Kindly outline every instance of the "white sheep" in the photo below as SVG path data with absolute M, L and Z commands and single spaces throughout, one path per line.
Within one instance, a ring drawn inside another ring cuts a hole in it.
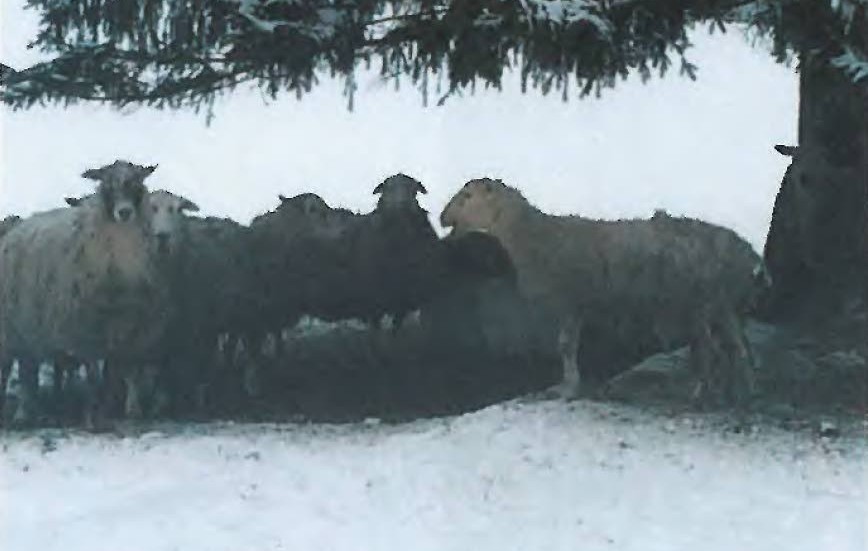
M 82 177 L 98 181 L 97 192 L 75 208 L 63 208 L 34 215 L 14 226 L 0 242 L 0 355 L 1 383 L 5 385 L 13 359 L 17 357 L 24 384 L 19 418 L 26 421 L 34 411 L 33 392 L 38 387 L 36 376 L 38 362 L 65 354 L 88 363 L 106 359 L 108 372 L 122 376 L 126 385 L 126 413 L 133 418 L 140 413 L 136 372 L 152 359 L 165 329 L 170 307 L 165 286 L 156 267 L 149 232 L 149 218 L 145 209 L 147 190 L 143 180 L 157 168 L 136 165 L 126 161 L 116 161 L 110 165 L 85 171 Z

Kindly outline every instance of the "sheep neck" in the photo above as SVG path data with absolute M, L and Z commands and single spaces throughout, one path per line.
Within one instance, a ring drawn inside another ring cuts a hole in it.
M 548 291 L 556 283 L 550 280 L 558 270 L 554 268 L 569 249 L 569 254 L 575 254 L 576 249 L 593 248 L 596 240 L 592 233 L 598 231 L 592 221 L 578 216 L 557 216 L 544 213 L 527 202 L 505 204 L 488 230 L 501 241 L 515 263 L 519 287 L 525 296 L 553 313 L 559 311 L 562 307 L 556 299 L 553 303 L 551 295 Z M 577 232 L 588 237 L 577 238 Z M 569 231 L 569 238 L 563 235 L 565 231 Z M 592 254 L 589 250 L 583 254 Z
M 504 203 L 500 208 L 497 215 L 491 223 L 489 231 L 500 239 L 504 246 L 512 255 L 521 254 L 524 248 L 521 244 L 527 242 L 530 236 L 537 236 L 546 240 L 559 233 L 562 225 L 567 222 L 572 226 L 580 227 L 585 226 L 582 222 L 589 222 L 589 220 L 579 216 L 561 216 L 551 215 L 543 212 L 526 201 Z M 556 243 L 551 243 L 549 248 L 558 248 Z M 593 224 L 585 225 L 590 232 Z

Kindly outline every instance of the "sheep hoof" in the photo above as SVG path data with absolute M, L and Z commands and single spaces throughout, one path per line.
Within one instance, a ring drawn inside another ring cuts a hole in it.
M 130 420 L 136 421 L 140 421 L 144 418 L 144 414 L 143 410 L 139 404 L 135 403 L 136 404 L 128 405 L 125 409 L 125 417 Z
M 90 419 L 85 421 L 85 430 L 91 433 L 98 434 L 113 432 L 115 429 L 114 423 L 104 418 L 97 419 Z
M 550 387 L 545 393 L 547 396 L 553 399 L 557 399 L 569 401 L 578 399 L 579 391 L 579 386 L 571 383 L 563 382 Z
M 19 403 L 10 421 L 10 426 L 17 428 L 28 428 L 36 425 L 35 418 L 31 410 L 32 408 L 23 403 Z
M 690 394 L 690 398 L 693 403 L 696 404 L 700 403 L 703 399 L 705 395 L 705 384 L 701 381 L 697 381 L 694 385 L 692 390 Z

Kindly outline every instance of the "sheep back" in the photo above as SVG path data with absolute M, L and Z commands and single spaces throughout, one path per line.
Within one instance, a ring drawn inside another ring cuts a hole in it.
M 692 219 L 665 216 L 649 220 L 597 221 L 576 217 L 557 217 L 537 213 L 524 217 L 525 223 L 516 229 L 510 250 L 516 262 L 520 286 L 530 299 L 542 303 L 549 311 L 565 313 L 564 308 L 601 319 L 620 311 L 632 316 L 641 311 L 659 319 L 683 316 L 711 305 L 730 305 L 741 313 L 751 307 L 755 292 L 753 272 L 760 260 L 749 244 L 730 230 Z
M 482 232 L 471 232 L 458 235 L 451 235 L 438 242 L 436 260 L 432 269 L 436 282 L 434 293 L 422 309 L 422 320 L 435 342 L 445 344 L 449 348 L 480 351 L 486 354 L 509 356 L 528 351 L 530 344 L 528 338 L 532 326 L 517 288 L 515 268 L 508 253 L 496 237 Z
M 387 313 L 397 314 L 410 312 L 421 306 L 430 295 L 435 285 L 432 263 L 438 239 L 425 211 L 418 208 L 380 210 L 361 216 L 357 223 L 357 230 L 347 232 L 347 246 L 354 259 L 356 284 L 365 294 L 362 298 L 367 304 L 366 310 L 377 316 Z
M 204 218 L 188 217 L 184 221 L 181 239 L 182 245 L 171 260 L 170 271 L 172 298 L 178 313 L 178 320 L 186 330 L 210 335 L 225 331 L 238 332 L 247 327 L 258 314 L 253 286 L 251 260 L 246 248 L 246 228 L 230 219 L 211 217 Z
M 295 214 L 282 206 L 276 210 L 255 218 L 251 224 L 247 239 L 249 253 L 252 259 L 252 274 L 262 310 L 261 322 L 270 328 L 275 329 L 294 324 L 303 314 L 311 309 L 323 293 L 324 278 L 328 277 L 324 268 L 332 262 L 328 249 L 329 235 L 322 232 L 322 221 L 309 216 Z

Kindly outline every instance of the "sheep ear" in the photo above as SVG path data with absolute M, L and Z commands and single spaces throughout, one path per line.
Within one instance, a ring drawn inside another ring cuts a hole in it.
M 278 194 L 279 201 L 282 203 L 288 202 L 289 198 L 282 194 Z
M 793 146 L 781 145 L 779 144 L 774 146 L 775 150 L 782 155 L 792 157 L 794 157 L 798 151 L 798 146 Z
M 424 194 L 427 194 L 427 190 L 426 189 L 421 182 L 416 181 L 417 187 L 417 192 Z
M 185 211 L 197 212 L 200 210 L 199 206 L 194 203 L 188 199 L 184 199 L 178 207 L 179 211 Z
M 381 183 L 375 187 L 373 191 L 373 194 L 381 194 L 383 190 L 383 183 Z
M 82 178 L 94 180 L 99 181 L 102 179 L 103 173 L 103 169 L 89 169 L 84 171 L 81 175 Z
M 145 176 L 147 176 L 151 174 L 157 169 L 158 165 L 149 165 L 151 166 L 146 166 L 142 168 L 142 171 Z
M 81 198 L 71 197 L 65 197 L 64 200 L 68 206 L 75 207 L 80 205 L 82 201 Z

